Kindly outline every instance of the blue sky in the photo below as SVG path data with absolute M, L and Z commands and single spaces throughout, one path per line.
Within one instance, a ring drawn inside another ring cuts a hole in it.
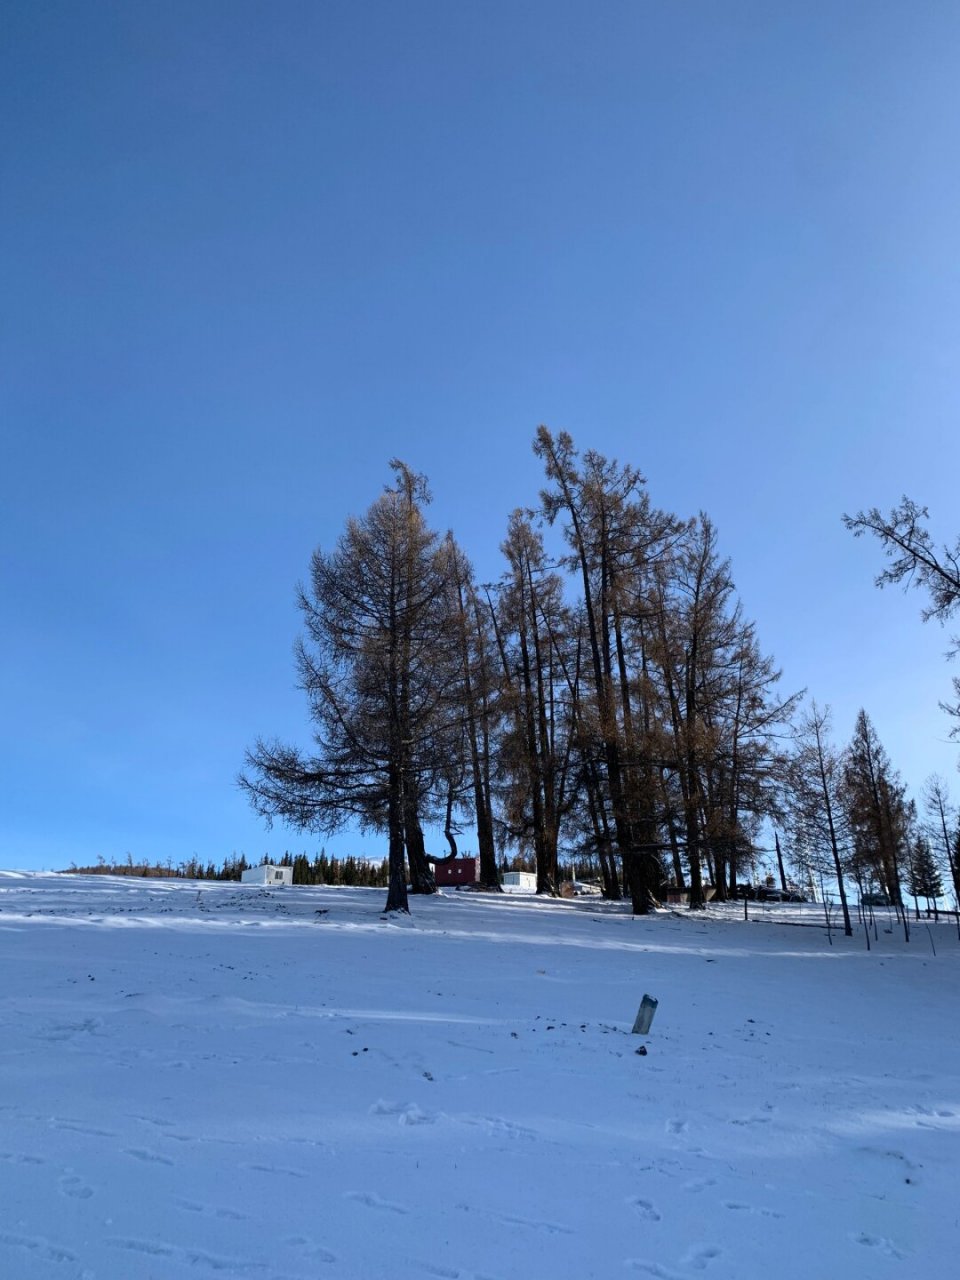
M 960 307 L 960 10 L 952 3 L 569 3 L 180 2 L 79 4 L 0 0 L 0 460 L 2 551 L 0 866 L 57 867 L 97 858 L 204 859 L 318 848 L 317 840 L 255 821 L 233 781 L 256 734 L 310 741 L 290 654 L 299 624 L 293 594 L 312 553 L 377 496 L 395 454 L 430 476 L 435 526 L 454 530 L 483 577 L 494 577 L 508 511 L 535 499 L 541 476 L 530 443 L 540 421 L 644 470 L 655 502 L 684 514 L 709 511 L 763 645 L 783 667 L 785 690 L 804 688 L 834 708 L 837 738 L 847 739 L 861 704 L 912 785 L 936 769 L 960 787 L 939 701 L 950 693 L 945 632 L 919 620 L 920 599 L 872 587 L 881 552 L 842 530 L 840 513 L 910 495 L 927 504 L 941 540 L 960 532 L 957 500 Z M 359 850 L 356 838 L 340 837 L 327 850 Z

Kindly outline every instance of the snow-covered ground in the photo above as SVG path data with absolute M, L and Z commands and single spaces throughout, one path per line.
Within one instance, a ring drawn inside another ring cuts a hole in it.
M 830 946 L 815 907 L 713 910 L 704 918 L 665 913 L 643 920 L 595 899 L 566 902 L 455 893 L 414 903 L 411 918 L 381 918 L 382 891 L 308 888 L 265 890 L 221 884 L 9 873 L 0 875 L 0 960 L 5 981 L 0 1037 L 0 1275 L 9 1280 L 196 1280 L 204 1275 L 275 1280 L 449 1278 L 453 1280 L 581 1280 L 636 1275 L 664 1280 L 828 1280 L 851 1277 L 953 1279 L 960 1250 L 960 948 L 954 923 L 918 927 L 909 946 L 882 924 L 873 950 L 835 934 Z M 644 992 L 661 1002 L 649 1036 L 630 1034 Z

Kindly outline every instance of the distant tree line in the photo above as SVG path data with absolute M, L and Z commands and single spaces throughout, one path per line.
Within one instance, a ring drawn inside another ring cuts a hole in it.
M 480 583 L 454 536 L 428 527 L 428 482 L 401 461 L 392 462 L 393 480 L 363 515 L 350 517 L 333 548 L 316 550 L 298 596 L 304 629 L 295 656 L 314 736 L 310 750 L 266 738 L 253 744 L 239 780 L 257 814 L 306 832 L 333 833 L 351 822 L 386 839 L 387 910 L 408 910 L 408 893 L 435 892 L 435 862 L 458 854 L 457 837 L 466 824 L 476 830 L 481 886 L 496 891 L 505 859 L 515 857 L 536 871 L 538 893 L 556 893 L 564 861 L 592 870 L 608 899 L 628 898 L 635 913 L 647 913 L 670 888 L 686 894 L 692 909 L 732 895 L 756 871 L 762 831 L 774 827 L 784 887 L 787 871 L 814 885 L 835 881 L 849 928 L 846 884 L 885 895 L 902 910 L 906 896 L 935 899 L 941 869 L 957 884 L 957 817 L 941 781 L 931 785 L 922 821 L 863 711 L 844 750 L 831 745 L 828 712 L 779 690 L 780 674 L 744 612 L 710 517 L 683 518 L 654 506 L 641 472 L 540 427 L 533 445 L 545 478 L 536 504 L 509 515 L 502 543 L 503 571 L 495 582 Z M 443 829 L 446 848 L 428 855 L 423 834 L 427 824 Z
M 311 859 L 304 853 L 293 855 L 287 852 L 272 865 L 293 867 L 293 884 L 316 885 L 338 885 L 383 888 L 388 884 L 388 869 L 386 859 L 375 861 L 350 855 L 342 858 L 328 855 L 322 851 Z M 128 875 L 158 878 L 179 878 L 216 881 L 239 881 L 245 869 L 272 861 L 266 856 L 259 863 L 250 863 L 243 854 L 228 857 L 220 865 L 191 858 L 175 865 L 169 860 L 165 863 L 134 862 L 131 856 L 125 863 L 109 863 L 101 857 L 95 865 L 81 866 L 71 862 L 68 872 L 81 874 Z

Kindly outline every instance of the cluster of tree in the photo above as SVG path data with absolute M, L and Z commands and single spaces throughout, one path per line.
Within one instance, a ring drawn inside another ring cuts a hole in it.
M 830 714 L 813 703 L 797 720 L 793 751 L 785 757 L 782 800 L 783 819 L 792 839 L 792 859 L 812 885 L 835 878 L 846 934 L 853 932 L 846 885 L 856 883 L 861 901 L 876 896 L 899 909 L 906 927 L 906 897 L 912 896 L 917 917 L 920 899 L 933 905 L 944 894 L 943 874 L 947 872 L 953 895 L 960 905 L 960 825 L 943 780 L 933 775 L 925 786 L 921 810 L 910 797 L 865 711 L 859 712 L 851 742 L 841 751 L 830 742 Z
M 332 885 L 359 886 L 381 888 L 386 887 L 389 881 L 389 867 L 386 859 L 375 861 L 349 856 L 345 858 L 329 857 L 323 851 L 311 860 L 305 854 L 301 854 L 288 861 L 289 855 L 281 860 L 281 865 L 291 865 L 293 870 L 293 883 L 307 885 Z
M 103 855 L 98 856 L 96 864 L 82 866 L 73 861 L 67 869 L 68 873 L 85 874 L 120 875 L 157 878 L 165 878 L 176 877 L 182 874 L 179 868 L 174 868 L 171 859 L 164 863 L 157 862 L 151 863 L 145 861 L 134 863 L 132 856 L 128 854 L 126 863 L 108 863 Z
M 907 929 L 905 897 L 912 896 L 917 917 L 921 898 L 934 905 L 943 892 L 942 876 L 946 875 L 960 910 L 960 826 L 943 780 L 933 775 L 925 784 L 921 814 L 893 767 L 865 711 L 859 712 L 852 740 L 844 752 L 829 743 L 829 714 L 813 704 L 797 724 L 795 748 L 786 774 L 785 809 L 795 842 L 795 857 L 812 878 L 835 875 L 847 933 L 851 925 L 844 880 L 856 881 L 862 898 L 876 894 L 899 909 Z M 889 564 L 875 579 L 879 587 L 895 584 L 924 589 L 930 598 L 922 617 L 945 622 L 960 608 L 960 542 L 937 549 L 927 528 L 928 510 L 906 497 L 886 516 L 875 508 L 842 518 L 856 538 L 870 532 L 879 539 Z M 960 720 L 960 679 L 953 678 L 955 702 L 940 704 L 947 713 Z M 954 637 L 949 657 L 957 655 L 960 641 Z M 951 732 L 960 733 L 960 723 Z
M 654 507 L 639 471 L 589 450 L 580 455 L 569 436 L 539 428 L 534 446 L 546 473 L 538 507 L 510 515 L 502 548 L 505 570 L 497 583 L 480 584 L 452 535 L 441 536 L 427 526 L 427 482 L 398 460 L 391 464 L 395 479 L 363 516 L 351 518 L 333 550 L 314 553 L 309 580 L 298 592 L 305 630 L 297 650 L 298 680 L 307 697 L 315 737 L 311 752 L 272 740 L 258 740 L 239 779 L 258 814 L 306 830 L 329 833 L 352 821 L 387 836 L 389 882 L 386 910 L 408 910 L 408 893 L 435 890 L 434 861 L 425 850 L 424 824 L 443 825 L 451 858 L 463 820 L 476 829 L 482 886 L 499 888 L 497 852 L 512 848 L 533 857 L 539 892 L 556 891 L 561 852 L 595 859 L 607 897 L 628 896 L 636 913 L 649 911 L 668 882 L 688 891 L 691 907 L 703 905 L 708 883 L 722 900 L 752 865 L 760 823 L 779 806 L 783 736 L 798 699 L 777 693 L 779 673 L 760 649 L 754 625 L 746 619 L 708 516 L 685 520 Z M 551 525 L 563 533 L 558 554 L 548 555 L 543 536 Z
M 316 885 L 344 885 L 382 888 L 388 884 L 388 868 L 386 859 L 377 862 L 351 856 L 340 858 L 321 852 L 310 859 L 305 853 L 294 856 L 287 851 L 275 865 L 293 867 L 293 884 Z M 248 862 L 243 854 L 234 854 L 219 865 L 211 862 L 204 863 L 194 857 L 174 865 L 170 859 L 165 863 L 135 863 L 130 855 L 123 864 L 109 863 L 101 856 L 94 866 L 80 866 L 71 862 L 69 873 L 137 876 L 225 881 L 241 881 L 243 871 L 258 864 Z M 271 860 L 265 856 L 260 864 Z
M 641 473 L 540 427 L 533 445 L 546 479 L 535 508 L 510 514 L 501 548 L 505 568 L 498 582 L 481 584 L 451 533 L 442 536 L 428 526 L 426 479 L 394 460 L 393 481 L 362 517 L 352 517 L 332 551 L 316 551 L 298 598 L 305 627 L 295 658 L 315 735 L 311 751 L 264 739 L 249 752 L 240 783 L 258 814 L 322 834 L 352 823 L 387 836 L 388 910 L 408 910 L 408 894 L 435 891 L 434 857 L 425 852 L 424 825 L 442 825 L 451 858 L 463 821 L 477 830 L 481 885 L 495 891 L 507 852 L 536 871 L 538 892 L 557 891 L 561 855 L 597 870 L 607 898 L 628 897 L 636 914 L 650 910 L 668 883 L 702 907 L 708 884 L 721 901 L 753 870 L 764 818 L 788 833 L 788 856 L 807 883 L 835 876 L 848 930 L 847 882 L 878 890 L 902 908 L 905 893 L 936 900 L 941 866 L 959 892 L 956 821 L 942 782 L 930 783 L 924 824 L 863 712 L 844 752 L 830 745 L 828 714 L 778 692 L 779 673 L 760 647 L 754 625 L 745 617 L 709 516 L 683 519 L 653 506 Z M 846 519 L 855 533 L 873 530 L 895 557 L 881 581 L 917 580 L 932 590 L 931 616 L 946 618 L 960 601 L 959 548 L 936 554 L 922 524 L 923 511 L 906 501 L 884 522 L 876 511 Z M 552 555 L 544 543 L 551 528 L 563 535 Z

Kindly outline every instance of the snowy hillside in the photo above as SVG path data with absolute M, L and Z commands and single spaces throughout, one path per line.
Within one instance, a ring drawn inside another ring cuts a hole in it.
M 5 976 L 0 1043 L 0 1275 L 11 1280 L 194 1280 L 205 1275 L 273 1280 L 511 1280 L 638 1276 L 669 1280 L 821 1280 L 832 1277 L 948 1279 L 956 1274 L 960 1153 L 960 949 L 954 924 L 918 928 L 910 945 L 882 926 L 874 950 L 835 934 L 831 947 L 814 908 L 784 907 L 744 924 L 736 912 L 637 919 L 597 899 L 562 902 L 456 894 L 414 902 L 411 918 L 381 919 L 382 891 L 308 888 L 271 891 L 230 885 L 9 873 L 0 877 L 0 958 Z M 629 1034 L 643 993 L 661 1002 L 649 1036 Z

